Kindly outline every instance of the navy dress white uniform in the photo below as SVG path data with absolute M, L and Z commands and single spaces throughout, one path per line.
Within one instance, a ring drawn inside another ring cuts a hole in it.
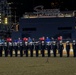
M 29 46 L 30 52 L 30 57 L 33 57 L 33 49 L 34 47 L 33 42 L 29 42 Z
M 10 57 L 12 57 L 13 53 L 13 44 L 11 40 L 9 43 L 8 41 L 8 49 L 10 53 Z
M 4 45 L 5 57 L 9 56 L 8 55 L 8 44 L 6 40 L 5 39 Z
M 64 56 L 63 55 L 63 51 L 64 47 L 62 41 L 59 42 L 59 47 L 58 45 L 59 49 L 60 57 Z
M 28 43 L 29 46 L 30 52 L 30 57 L 33 57 L 33 54 L 34 44 L 31 38 L 29 36 L 28 41 L 29 45 Z
M 18 40 L 18 48 L 20 51 L 20 57 L 24 56 L 23 55 L 23 44 L 22 40 Z
M 2 56 L 3 44 L 2 40 L 0 38 L 0 57 L 2 57 Z
M 73 51 L 74 57 L 76 57 L 76 41 L 74 39 L 73 41 L 73 45 L 72 43 Z
M 52 47 L 54 56 L 55 58 L 56 56 L 57 45 L 56 41 L 53 41 Z
M 46 56 L 45 55 L 44 53 L 45 47 L 45 41 L 43 41 L 45 40 L 41 41 L 41 45 L 42 57 Z
M 51 56 L 50 52 L 51 48 L 51 41 L 47 36 L 46 41 L 46 47 L 48 51 L 48 57 L 50 57 Z
M 26 56 L 27 58 L 28 56 L 28 41 L 24 41 L 24 43 L 23 43 Z
M 17 52 L 18 54 L 18 45 L 17 40 L 14 40 L 13 45 L 13 47 L 15 51 L 15 57 L 19 56 L 18 55 Z
M 39 42 L 37 42 L 39 41 L 35 42 L 35 44 L 36 56 L 37 57 L 40 55 L 38 54 L 39 48 Z
M 50 41 L 46 43 L 48 52 L 48 57 L 52 56 L 51 55 L 50 53 L 51 47 L 51 42 Z
M 66 43 L 66 45 L 67 57 L 69 57 L 70 53 L 70 44 L 68 40 Z

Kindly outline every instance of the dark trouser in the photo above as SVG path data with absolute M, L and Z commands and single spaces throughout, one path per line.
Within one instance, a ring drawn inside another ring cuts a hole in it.
M 23 48 L 24 47 L 20 46 L 20 57 L 23 57 Z
M 42 57 L 46 56 L 44 54 L 44 49 L 42 49 Z
M 61 48 L 59 52 L 60 52 L 60 57 L 64 56 L 63 55 L 63 50 Z
M 3 48 L 4 47 L 0 46 L 0 57 L 2 57 L 2 52 Z
M 36 57 L 38 57 L 38 54 L 39 46 L 35 46 L 36 53 Z
M 8 47 L 6 46 L 4 46 L 5 56 L 6 58 L 8 55 Z
M 73 50 L 74 57 L 76 57 L 76 49 Z
M 48 49 L 48 57 L 52 56 L 50 54 L 50 49 Z
M 38 57 L 38 49 L 36 49 L 36 57 Z
M 9 47 L 10 53 L 10 57 L 12 57 L 13 53 L 13 47 L 11 46 Z
M 26 56 L 27 58 L 28 56 L 28 46 L 25 46 L 24 48 Z
M 41 49 L 42 53 L 42 57 L 46 56 L 45 55 L 44 52 L 45 48 L 44 44 L 41 48 L 42 50 Z
M 70 50 L 67 50 L 67 57 L 69 57 L 69 54 Z
M 18 55 L 17 53 L 18 51 L 18 46 L 14 46 L 15 53 L 15 57 L 19 56 Z
M 48 53 L 48 57 L 50 57 L 51 56 L 50 51 L 50 46 L 47 46 Z
M 30 48 L 30 57 L 33 57 L 33 45 L 31 45 Z
M 26 49 L 26 57 L 28 57 L 28 49 Z
M 56 49 L 53 49 L 53 52 L 55 58 L 56 56 Z
M 18 53 L 18 49 L 15 49 L 15 57 L 17 57 L 18 56 L 17 51 Z
M 33 57 L 33 49 L 30 49 L 30 54 L 31 52 L 30 56 Z

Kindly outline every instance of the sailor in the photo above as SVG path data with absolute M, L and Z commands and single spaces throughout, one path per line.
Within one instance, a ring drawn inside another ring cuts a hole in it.
M 56 55 L 57 45 L 56 41 L 53 41 L 52 46 L 54 57 L 56 57 Z
M 17 42 L 18 44 L 18 48 L 20 51 L 20 57 L 23 57 L 23 42 L 19 37 Z
M 38 53 L 39 49 L 39 41 L 36 41 L 35 44 L 36 56 L 37 58 L 39 55 Z
M 59 41 L 59 46 L 58 44 L 60 56 L 61 58 L 63 55 L 63 51 L 64 47 L 62 41 Z
M 70 51 L 70 44 L 68 40 L 66 43 L 66 45 L 67 57 L 69 57 Z
M 7 38 L 8 48 L 8 49 L 10 53 L 10 57 L 12 57 L 13 53 L 13 47 L 12 38 Z
M 0 57 L 2 57 L 3 45 L 2 39 L 0 39 Z
M 18 55 L 17 52 L 18 54 L 18 45 L 17 40 L 14 40 L 13 45 L 15 52 L 15 57 L 19 56 Z
M 76 41 L 74 39 L 73 41 L 73 45 L 72 43 L 73 51 L 74 57 L 76 57 Z
M 48 57 L 50 57 L 51 53 L 50 55 L 51 43 L 50 37 L 49 39 L 47 36 L 45 42 L 46 40 L 46 47 L 48 51 Z
M 6 58 L 8 55 L 8 43 L 5 39 L 4 41 L 4 45 L 3 43 L 5 55 Z
M 24 37 L 23 40 L 23 44 L 24 52 L 26 55 L 27 58 L 28 56 L 28 38 Z
M 42 57 L 46 56 L 45 55 L 44 53 L 45 47 L 45 37 L 44 36 L 40 38 L 39 37 L 41 44 L 41 49 Z
M 34 44 L 31 38 L 29 36 L 28 40 L 30 52 L 30 57 L 33 57 L 33 54 Z

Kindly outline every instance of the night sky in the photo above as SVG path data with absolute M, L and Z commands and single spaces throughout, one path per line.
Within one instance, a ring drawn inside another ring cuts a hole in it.
M 75 0 L 10 0 L 12 1 L 8 0 L 6 1 L 11 2 L 13 2 L 13 4 L 11 5 L 13 13 L 16 11 L 18 17 L 20 17 L 26 12 L 30 12 L 35 11 L 32 9 L 36 6 L 41 5 L 45 6 L 43 7 L 47 9 L 56 8 L 60 8 L 61 11 L 66 10 L 76 10 L 76 4 Z

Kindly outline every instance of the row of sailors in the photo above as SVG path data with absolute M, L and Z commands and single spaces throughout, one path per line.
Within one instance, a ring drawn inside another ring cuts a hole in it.
M 16 58 L 18 54 L 17 53 L 19 49 L 20 51 L 20 55 L 22 58 L 23 54 L 23 50 L 27 51 L 26 52 L 26 57 L 28 57 L 28 49 L 30 49 L 31 57 L 33 57 L 33 52 L 34 48 L 36 51 L 36 55 L 38 58 L 38 53 L 39 47 L 41 49 L 42 57 L 46 56 L 45 55 L 44 53 L 46 47 L 48 52 L 48 57 L 50 57 L 51 56 L 50 51 L 52 48 L 53 52 L 55 58 L 56 56 L 56 51 L 58 48 L 59 52 L 61 58 L 63 55 L 63 51 L 64 47 L 62 41 L 60 41 L 58 45 L 56 42 L 56 41 L 51 42 L 48 38 L 45 42 L 44 38 L 40 38 L 40 41 L 36 42 L 34 42 L 30 39 L 29 41 L 28 38 L 23 38 L 23 42 L 19 37 L 19 39 L 14 41 L 13 43 L 11 38 L 7 38 L 7 41 L 0 41 L 0 56 L 2 56 L 2 51 L 4 47 L 5 55 L 6 58 L 8 55 L 8 50 L 10 50 L 10 56 L 12 57 L 13 52 L 12 54 L 14 48 L 15 52 L 15 54 Z M 66 45 L 67 57 L 69 57 L 70 48 L 70 44 L 68 40 L 66 43 Z M 73 42 L 73 47 L 74 57 L 76 57 L 76 44 L 74 40 Z

